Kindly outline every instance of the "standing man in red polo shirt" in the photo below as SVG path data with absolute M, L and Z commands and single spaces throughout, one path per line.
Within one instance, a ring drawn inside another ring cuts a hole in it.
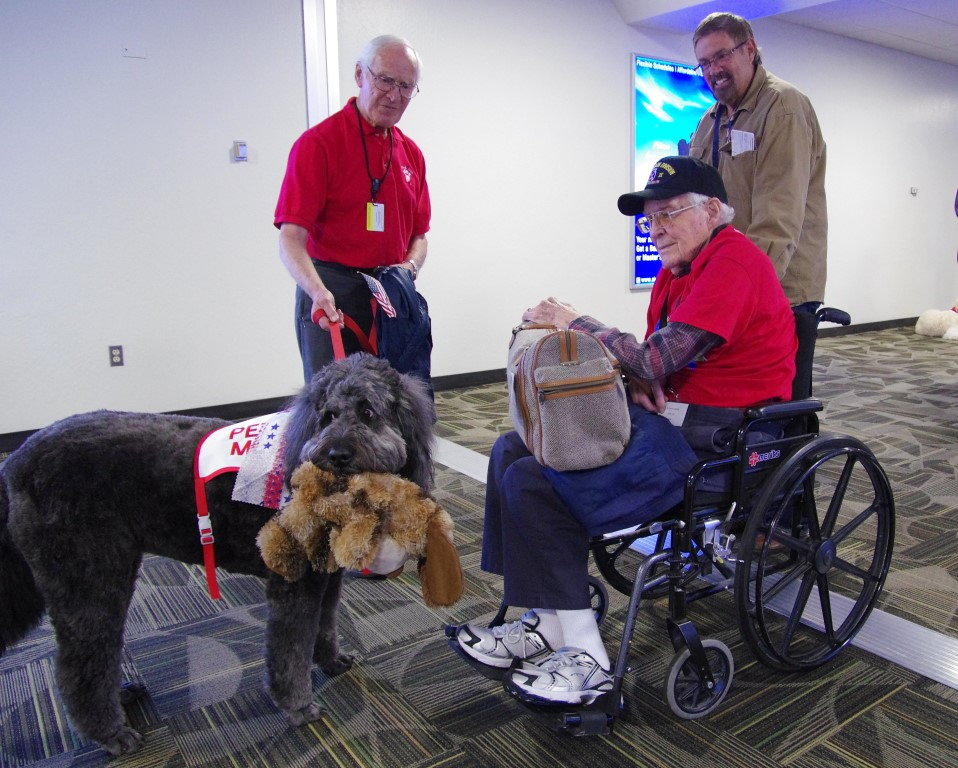
M 431 213 L 424 157 L 418 146 L 395 126 L 418 91 L 422 64 L 416 51 L 402 38 L 384 34 L 368 43 L 355 65 L 355 81 L 360 91 L 343 109 L 308 130 L 293 144 L 273 223 L 279 230 L 280 258 L 296 282 L 296 330 L 306 381 L 334 357 L 327 324 L 342 323 L 347 314 L 367 336 L 373 324 L 370 290 L 364 277 L 378 267 L 399 266 L 414 281 L 425 262 Z M 347 355 L 363 348 L 354 333 L 342 335 Z M 319 309 L 325 314 L 317 326 L 311 319 Z

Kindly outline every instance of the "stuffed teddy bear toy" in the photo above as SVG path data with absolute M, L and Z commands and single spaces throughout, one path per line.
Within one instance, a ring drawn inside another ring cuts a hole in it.
M 927 309 L 918 318 L 915 328 L 915 333 L 932 337 L 939 337 L 949 341 L 958 341 L 958 300 L 954 306 L 948 310 Z
M 416 556 L 424 601 L 428 606 L 448 606 L 456 602 L 463 593 L 463 574 L 452 536 L 454 526 L 451 517 L 415 483 L 392 474 L 372 473 L 338 476 L 307 462 L 297 468 L 291 478 L 292 499 L 259 532 L 257 543 L 266 566 L 289 581 L 300 580 L 309 567 L 319 571 L 333 572 L 341 568 L 398 577 L 406 560 Z

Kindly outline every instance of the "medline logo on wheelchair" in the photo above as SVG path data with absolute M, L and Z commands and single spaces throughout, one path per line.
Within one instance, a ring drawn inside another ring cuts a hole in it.
M 754 468 L 759 463 L 780 458 L 781 456 L 781 451 L 774 448 L 773 450 L 760 454 L 755 451 L 751 453 L 748 459 L 749 465 Z

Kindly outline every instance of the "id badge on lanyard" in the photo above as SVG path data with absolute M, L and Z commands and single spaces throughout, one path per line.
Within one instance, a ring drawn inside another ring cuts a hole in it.
M 383 204 L 375 202 L 381 187 L 387 176 L 391 165 L 393 149 L 393 140 L 392 133 L 388 132 L 389 144 L 389 156 L 382 177 L 377 178 L 373 176 L 370 167 L 369 155 L 359 109 L 354 100 L 353 105 L 356 111 L 360 137 L 362 142 L 367 175 L 370 181 L 370 195 L 371 199 L 366 205 L 366 230 L 372 232 L 384 232 L 384 224 L 385 220 Z
M 366 212 L 366 227 L 367 231 L 376 232 L 384 232 L 384 206 L 382 203 L 368 202 Z

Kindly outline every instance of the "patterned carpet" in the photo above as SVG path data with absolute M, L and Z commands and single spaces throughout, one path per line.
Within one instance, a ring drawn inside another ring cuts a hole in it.
M 665 607 L 660 600 L 642 610 L 631 651 L 632 670 L 623 686 L 627 707 L 610 737 L 564 738 L 450 653 L 442 636 L 442 625 L 491 615 L 498 604 L 499 580 L 479 571 L 484 484 L 440 466 L 436 497 L 456 520 L 458 544 L 467 579 L 465 596 L 451 611 L 426 609 L 411 565 L 398 581 L 354 581 L 347 584 L 341 618 L 343 646 L 360 660 L 353 670 L 334 679 L 314 670 L 314 690 L 330 711 L 319 723 L 292 729 L 262 690 L 263 590 L 259 580 L 219 573 L 223 601 L 210 601 L 201 570 L 156 557 L 146 559 L 128 622 L 124 667 L 127 678 L 145 683 L 150 695 L 127 708 L 128 721 L 146 735 L 145 747 L 135 755 L 113 761 L 71 728 L 53 684 L 53 634 L 46 623 L 0 660 L 0 766 L 359 766 L 372 767 L 491 766 L 790 766 L 797 768 L 958 765 L 958 691 L 852 647 L 824 668 L 802 675 L 777 673 L 755 662 L 739 637 L 730 594 L 692 605 L 692 616 L 703 636 L 719 638 L 732 649 L 737 672 L 730 693 L 717 713 L 698 721 L 678 721 L 663 699 L 663 679 L 672 651 L 664 629 Z M 904 328 L 820 339 L 816 359 L 816 394 L 827 402 L 822 430 L 859 437 L 876 452 L 894 487 L 898 516 L 895 554 L 880 608 L 951 637 L 958 637 L 958 484 L 952 451 L 958 440 L 952 409 L 958 399 L 958 347 Z M 510 428 L 503 384 L 437 393 L 439 435 L 485 454 L 498 434 Z M 612 591 L 609 615 L 602 627 L 611 648 L 620 636 L 626 598 Z

